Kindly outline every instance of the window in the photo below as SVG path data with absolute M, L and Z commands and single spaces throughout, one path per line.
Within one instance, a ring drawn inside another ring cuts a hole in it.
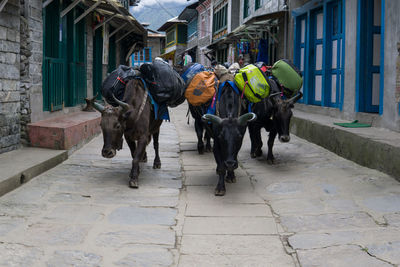
M 140 51 L 139 55 L 139 59 L 141 62 L 144 61 L 144 55 L 143 51 L 144 50 Z
M 243 13 L 243 18 L 244 18 L 248 17 L 250 12 L 249 5 L 249 0 L 244 0 L 244 4 L 243 9 L 244 10 Z
M 343 9 L 342 0 L 335 0 L 326 5 L 315 8 L 309 12 L 296 17 L 295 28 L 295 51 L 294 58 L 295 64 L 303 75 L 303 83 L 304 87 L 301 89 L 304 93 L 303 102 L 307 104 L 339 108 L 342 108 L 342 101 L 344 86 L 343 82 L 344 68 L 344 58 Z
M 173 29 L 167 33 L 166 40 L 167 46 L 175 42 L 175 28 Z
M 187 33 L 188 39 L 197 35 L 197 18 L 195 18 L 195 19 L 188 23 L 187 28 Z
M 151 60 L 151 48 L 149 47 L 145 48 L 144 49 L 144 61 L 150 62 Z
M 255 0 L 255 10 L 256 10 L 263 6 L 266 2 L 266 0 Z
M 213 16 L 213 33 L 217 33 L 223 30 L 227 27 L 227 10 L 228 6 L 226 3 L 224 6 L 216 11 Z
M 228 52 L 228 47 L 222 49 L 218 49 L 217 52 L 217 61 L 219 64 L 223 64 L 223 63 L 227 62 Z

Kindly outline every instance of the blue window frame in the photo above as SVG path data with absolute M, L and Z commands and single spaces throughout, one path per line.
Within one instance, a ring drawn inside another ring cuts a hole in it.
M 139 66 L 144 63 L 148 63 L 152 62 L 152 47 L 146 47 L 141 50 L 132 54 L 131 58 L 132 64 L 132 66 Z
M 304 97 L 297 102 L 303 103 L 303 102 L 307 103 L 308 97 L 308 90 L 304 90 L 304 85 L 307 84 L 307 77 L 305 74 L 307 71 L 308 62 L 307 51 L 307 24 L 308 26 L 307 19 L 307 15 L 303 15 L 296 18 L 295 23 L 295 47 L 298 48 L 294 50 L 294 62 L 297 66 L 301 73 L 303 77 L 303 86 L 301 89 Z
M 308 104 L 333 107 L 342 109 L 344 86 L 344 35 L 343 31 L 344 27 L 344 0 L 313 0 L 293 12 L 295 19 L 294 62 L 303 74 L 303 98 L 301 102 Z
M 383 79 L 384 69 L 384 6 L 385 0 L 358 0 L 357 42 L 357 55 L 356 92 L 356 112 L 383 113 L 383 88 L 384 84 Z

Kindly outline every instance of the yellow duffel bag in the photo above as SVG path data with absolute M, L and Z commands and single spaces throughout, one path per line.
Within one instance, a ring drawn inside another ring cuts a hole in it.
M 268 83 L 265 75 L 257 66 L 250 64 L 243 68 L 239 70 L 239 71 L 235 76 L 235 83 L 239 89 L 246 97 L 250 102 L 255 103 L 260 102 L 264 98 L 268 97 L 270 92 L 270 87 Z

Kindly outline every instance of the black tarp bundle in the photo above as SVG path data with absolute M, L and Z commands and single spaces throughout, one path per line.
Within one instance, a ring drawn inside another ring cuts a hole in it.
M 118 100 L 122 100 L 124 95 L 126 85 L 128 81 L 133 79 L 139 75 L 139 72 L 133 68 L 124 65 L 120 65 L 116 70 L 112 71 L 102 83 L 102 89 L 101 93 L 108 103 L 115 107 L 119 105 L 117 104 L 113 98 L 113 94 Z
M 140 71 L 144 80 L 146 81 L 148 89 L 156 102 L 160 104 L 165 104 L 170 107 L 175 107 L 181 104 L 186 100 L 184 95 L 186 87 L 185 83 L 178 73 L 167 63 L 160 59 L 156 59 L 151 63 L 146 63 L 140 66 Z

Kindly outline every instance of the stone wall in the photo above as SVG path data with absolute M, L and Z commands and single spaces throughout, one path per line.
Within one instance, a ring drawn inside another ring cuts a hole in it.
M 19 0 L 9 0 L 2 11 L 0 13 L 0 153 L 13 150 L 19 147 L 20 141 L 20 94 L 19 90 L 20 84 L 20 73 L 19 69 L 20 57 L 19 53 L 20 51 L 20 33 L 20 15 Z

